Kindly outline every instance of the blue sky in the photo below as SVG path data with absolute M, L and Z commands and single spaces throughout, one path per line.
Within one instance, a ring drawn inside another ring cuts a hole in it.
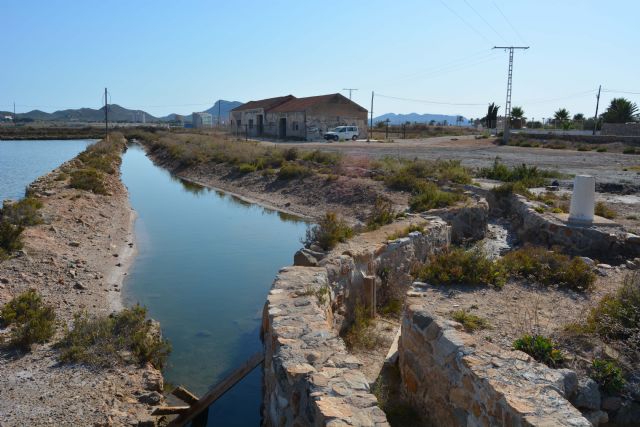
M 155 115 L 205 110 L 218 98 L 243 101 L 292 93 L 298 96 L 332 93 L 348 87 L 358 88 L 352 99 L 369 109 L 371 92 L 400 99 L 376 97 L 374 112 L 463 114 L 468 117 L 483 116 L 489 101 L 504 106 L 508 53 L 490 50 L 493 45 L 530 45 L 532 49 L 515 53 L 513 105 L 522 105 L 528 118 L 548 117 L 559 107 L 593 116 L 598 83 L 607 89 L 640 93 L 639 1 L 587 1 L 425 0 L 387 1 L 367 0 L 317 1 L 313 0 L 181 1 L 148 0 L 130 1 L 7 1 L 2 2 L 0 20 L 3 42 L 0 71 L 0 109 L 9 110 L 15 100 L 18 113 L 37 108 L 48 112 L 64 108 L 99 107 L 103 87 L 109 87 L 112 102 L 131 108 L 141 108 Z M 640 104 L 640 95 L 605 92 L 601 101 L 606 105 L 613 96 L 623 95 Z M 409 101 L 405 99 L 478 105 L 454 105 Z

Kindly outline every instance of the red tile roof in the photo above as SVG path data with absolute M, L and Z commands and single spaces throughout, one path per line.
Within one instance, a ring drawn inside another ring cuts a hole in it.
M 338 93 L 308 97 L 302 98 L 294 98 L 286 102 L 273 107 L 269 109 L 269 112 L 297 112 L 306 110 L 306 109 L 318 104 L 329 103 L 335 102 L 336 103 L 342 103 L 346 101 L 346 103 L 352 103 L 349 99 Z M 353 103 L 354 104 L 363 111 L 367 111 L 357 104 Z
M 235 108 L 230 111 L 239 111 L 253 109 L 257 109 L 261 108 L 265 110 L 272 108 L 295 98 L 293 95 L 289 95 L 285 96 L 278 97 L 252 101 L 250 101 Z

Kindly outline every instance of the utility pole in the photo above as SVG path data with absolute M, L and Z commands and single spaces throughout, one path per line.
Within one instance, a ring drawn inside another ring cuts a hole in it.
M 13 122 L 15 128 L 17 126 L 16 115 L 15 100 L 13 103 Z
M 373 118 L 374 98 L 374 91 L 372 91 L 371 104 L 371 108 L 370 115 L 371 113 L 370 119 L 370 123 L 368 135 L 367 142 L 370 142 L 370 139 L 373 127 Z
M 107 89 L 106 87 L 104 92 L 105 102 L 105 107 L 104 105 L 105 111 L 105 140 L 108 141 L 108 94 Z
M 349 100 L 351 100 L 352 96 L 352 91 L 356 91 L 359 89 L 355 88 L 343 88 L 344 91 L 349 91 Z
M 594 119 L 594 124 L 593 133 L 594 137 L 596 135 L 596 131 L 598 120 L 598 113 L 599 103 L 601 91 L 601 85 L 599 85 L 599 89 L 598 90 L 596 107 Z
M 221 122 L 221 100 L 218 100 L 218 128 L 220 128 Z
M 504 127 L 503 140 L 505 144 L 509 142 L 509 136 L 511 113 L 512 78 L 514 49 L 519 49 L 524 50 L 529 49 L 529 46 L 494 46 L 493 50 L 494 49 L 502 49 L 509 50 L 509 62 L 508 75 L 507 90 L 505 112 L 505 123 Z

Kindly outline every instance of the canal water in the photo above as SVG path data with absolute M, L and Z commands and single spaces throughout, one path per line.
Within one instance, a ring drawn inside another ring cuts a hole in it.
M 135 228 L 138 253 L 124 287 L 127 304 L 138 302 L 147 307 L 151 316 L 161 322 L 163 335 L 171 341 L 173 349 L 164 378 L 174 385 L 183 385 L 199 395 L 262 348 L 259 335 L 263 305 L 274 277 L 281 266 L 290 265 L 306 228 L 306 223 L 217 192 L 187 183 L 173 177 L 165 170 L 154 165 L 139 146 L 132 144 L 123 157 L 122 178 L 129 191 L 131 203 L 138 215 Z M 260 423 L 261 373 L 257 368 L 209 409 L 209 426 L 254 426 Z
M 20 200 L 25 194 L 25 187 L 39 177 L 49 172 L 75 156 L 86 148 L 93 140 L 2 140 L 0 144 L 0 203 L 6 199 Z

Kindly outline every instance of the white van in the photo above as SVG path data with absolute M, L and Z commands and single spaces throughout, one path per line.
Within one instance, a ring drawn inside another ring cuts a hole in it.
M 358 139 L 359 134 L 359 130 L 357 126 L 340 126 L 331 131 L 324 133 L 324 139 L 328 141 L 350 140 L 354 141 Z

